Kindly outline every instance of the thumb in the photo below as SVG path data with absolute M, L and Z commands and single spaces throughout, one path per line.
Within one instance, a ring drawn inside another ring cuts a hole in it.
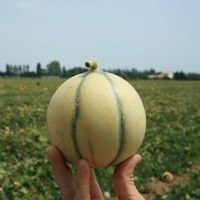
M 123 199 L 130 200 L 144 200 L 144 199 L 140 193 L 138 191 L 134 183 L 134 179 L 133 174 L 135 168 L 139 163 L 141 161 L 141 157 L 139 154 L 135 154 L 125 161 L 119 164 L 116 168 L 114 174 L 114 185 L 117 196 L 119 200 L 125 200 Z

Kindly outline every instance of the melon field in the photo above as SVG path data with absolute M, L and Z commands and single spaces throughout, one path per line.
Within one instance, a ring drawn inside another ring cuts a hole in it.
M 143 101 L 147 115 L 147 129 L 145 139 L 139 151 L 143 159 L 135 171 L 135 183 L 138 189 L 144 196 L 148 200 L 154 199 L 158 200 L 165 199 L 170 200 L 174 199 L 185 200 L 196 200 L 200 199 L 200 95 L 200 81 L 195 81 L 135 80 L 130 80 L 130 82 L 139 93 Z M 0 81 L 0 200 L 18 200 L 22 199 L 45 200 L 54 200 L 61 199 L 60 193 L 52 173 L 51 167 L 44 151 L 50 144 L 46 128 L 46 114 L 48 105 L 52 95 L 61 83 L 65 81 L 64 79 L 26 79 L 16 78 L 10 79 L 2 78 Z M 114 191 L 112 183 L 113 167 L 96 169 L 95 170 L 98 180 L 103 192 L 108 192 L 114 198 Z M 162 174 L 169 171 L 173 176 L 173 180 L 169 182 L 162 179 Z

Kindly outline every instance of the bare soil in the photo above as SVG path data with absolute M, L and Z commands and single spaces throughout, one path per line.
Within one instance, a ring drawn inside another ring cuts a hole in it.
M 178 184 L 184 185 L 189 184 L 190 180 L 187 174 L 184 174 L 180 176 L 173 176 L 173 181 L 169 183 L 164 182 L 160 180 L 149 181 L 148 184 L 150 188 L 150 191 L 152 191 L 148 194 L 143 194 L 144 198 L 148 200 L 154 200 L 155 198 L 155 194 L 162 196 L 167 193 L 170 189 L 171 186 L 174 185 L 180 185 Z

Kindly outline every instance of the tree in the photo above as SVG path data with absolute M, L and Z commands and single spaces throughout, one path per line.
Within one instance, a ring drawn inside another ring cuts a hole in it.
M 42 73 L 41 64 L 39 63 L 38 62 L 36 71 L 37 77 L 41 77 Z
M 23 65 L 22 68 L 22 73 L 28 73 L 29 71 L 29 65 Z
M 200 74 L 196 73 L 188 73 L 187 75 L 187 79 L 190 80 L 200 80 Z
M 6 64 L 6 75 L 10 75 L 12 73 L 11 68 L 12 67 L 8 64 Z
M 19 73 L 21 76 L 22 72 L 22 67 L 23 66 L 19 65 Z
M 67 73 L 66 72 L 65 65 L 62 69 L 62 77 L 66 77 Z
M 174 79 L 177 80 L 185 80 L 186 78 L 186 76 L 184 72 L 182 71 L 180 72 L 175 72 L 174 75 Z
M 57 61 L 53 61 L 47 65 L 47 67 L 48 75 L 57 76 L 59 76 L 61 74 L 61 70 L 60 63 Z

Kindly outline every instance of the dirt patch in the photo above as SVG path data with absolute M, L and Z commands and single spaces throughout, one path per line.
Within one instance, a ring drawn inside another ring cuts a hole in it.
M 176 185 L 184 185 L 182 186 L 189 184 L 190 180 L 187 174 L 182 174 L 184 175 L 178 176 L 173 175 L 173 180 L 169 183 L 164 182 L 160 180 L 149 181 L 148 184 L 150 188 L 151 192 L 150 194 L 143 195 L 146 199 L 151 200 L 153 200 L 155 195 L 156 194 L 162 196 L 167 193 L 170 189 L 171 186 Z

